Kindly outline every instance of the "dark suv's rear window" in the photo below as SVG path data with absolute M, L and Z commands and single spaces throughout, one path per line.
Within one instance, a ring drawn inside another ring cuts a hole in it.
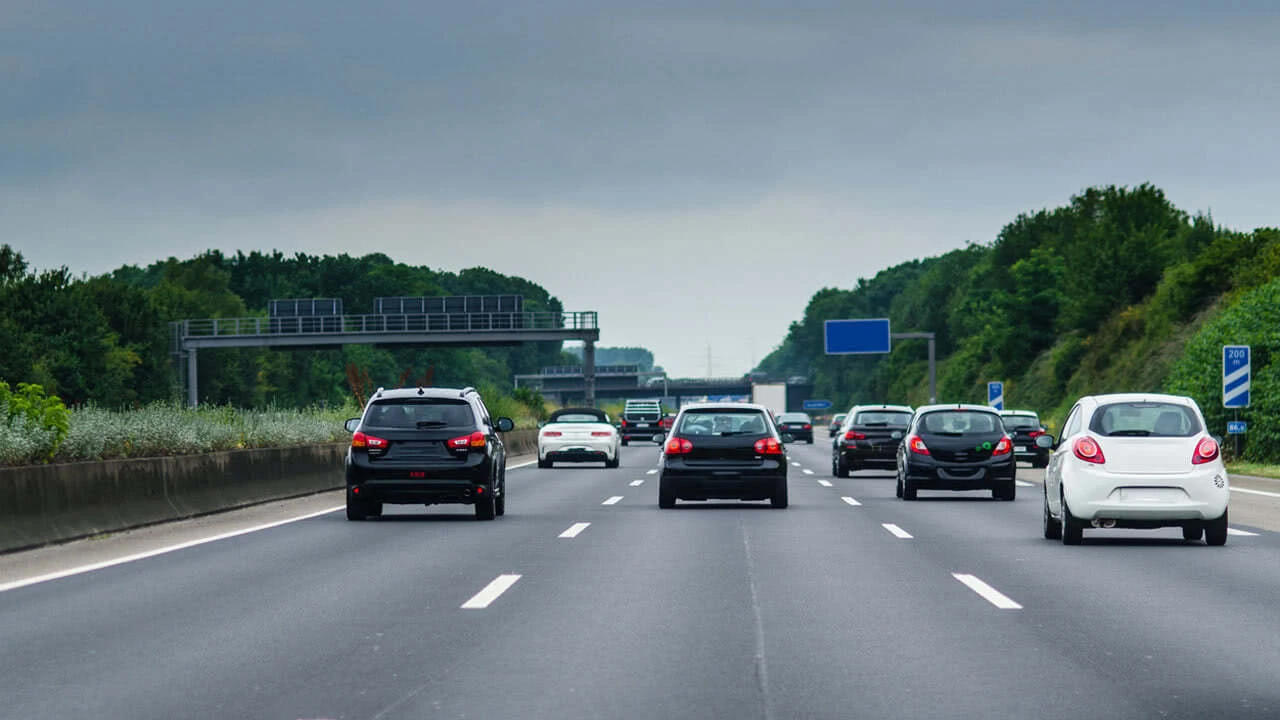
M 756 410 L 709 409 L 688 411 L 681 416 L 680 425 L 674 430 L 675 434 L 682 436 L 709 435 L 764 435 L 769 434 L 768 424 L 762 412 Z
M 469 429 L 475 426 L 474 416 L 470 405 L 464 401 L 437 399 L 393 399 L 375 402 L 368 410 L 364 424 L 371 427 L 409 429 L 420 428 L 428 429 L 443 428 Z

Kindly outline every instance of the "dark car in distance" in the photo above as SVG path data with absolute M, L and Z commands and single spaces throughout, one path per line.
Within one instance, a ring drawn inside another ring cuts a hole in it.
M 476 389 L 419 388 L 378 389 L 360 417 L 347 420 L 346 429 L 354 434 L 345 461 L 347 519 L 356 520 L 382 516 L 383 504 L 434 504 L 457 503 L 474 505 L 477 520 L 490 520 L 505 513 L 505 447 L 499 433 L 513 430 L 513 421 L 504 417 L 493 419 Z
M 1010 410 L 1000 412 L 1006 430 L 1010 435 L 1014 444 L 1014 455 L 1017 460 L 1028 461 L 1036 468 L 1047 468 L 1051 451 L 1048 447 L 1038 447 L 1036 438 L 1047 434 L 1047 430 L 1034 411 Z
M 851 408 L 841 429 L 837 432 L 832 449 L 832 474 L 837 477 L 848 477 L 851 472 L 868 468 L 895 469 L 897 462 L 897 451 L 909 425 L 914 411 L 911 407 L 899 405 L 862 405 Z
M 831 420 L 828 426 L 828 431 L 829 437 L 835 437 L 842 426 L 847 416 L 845 413 L 840 413 L 835 415 Z
M 1011 437 L 1006 433 L 998 411 L 986 406 L 958 404 L 925 406 L 917 409 L 897 454 L 897 496 L 905 500 L 916 500 L 920 489 L 960 491 L 990 490 L 993 498 L 1012 502 L 1016 495 L 1016 465 Z
M 784 508 L 788 506 L 787 459 L 783 441 L 789 437 L 781 434 L 764 406 L 744 403 L 715 403 L 684 406 L 677 415 L 671 434 L 665 438 L 659 469 L 658 488 L 660 508 L 673 508 L 678 500 L 702 501 L 716 499 L 769 500 L 774 508 Z
M 799 412 L 783 412 L 777 416 L 777 425 L 780 433 L 789 434 L 797 441 L 803 440 L 809 444 L 813 444 L 814 440 L 812 419 L 807 413 Z

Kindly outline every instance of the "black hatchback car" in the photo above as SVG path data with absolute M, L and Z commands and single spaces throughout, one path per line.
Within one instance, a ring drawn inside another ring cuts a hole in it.
M 709 500 L 713 499 L 770 500 L 773 507 L 784 508 L 788 506 L 787 457 L 783 442 L 791 436 L 780 434 L 767 408 L 761 405 L 737 403 L 686 405 L 677 415 L 671 435 L 665 438 L 659 473 L 659 508 L 673 508 L 678 500 Z
M 1047 468 L 1051 451 L 1046 447 L 1040 447 L 1037 443 L 1037 438 L 1048 433 L 1035 412 L 1019 410 L 1001 411 L 1002 421 L 1014 444 L 1014 455 L 1017 460 L 1030 461 L 1035 468 Z
M 799 412 L 785 412 L 778 415 L 777 424 L 780 432 L 792 435 L 796 441 L 802 440 L 809 444 L 813 444 L 814 440 L 812 419 L 807 413 Z
M 348 420 L 345 428 L 354 434 L 345 462 L 347 519 L 361 520 L 382 515 L 382 504 L 433 504 L 458 503 L 474 505 L 477 520 L 490 520 L 505 513 L 505 448 L 499 433 L 513 430 L 513 420 L 503 417 L 493 420 L 475 388 L 454 389 L 434 388 L 378 389 L 361 417 Z
M 832 474 L 838 477 L 848 477 L 850 472 L 868 468 L 896 469 L 897 451 L 912 418 L 913 410 L 910 406 L 892 405 L 864 405 L 852 407 L 847 416 L 845 424 L 837 434 L 832 446 Z
M 1012 501 L 1016 494 L 1016 469 L 1012 440 L 1005 431 L 998 411 L 986 406 L 957 404 L 925 406 L 917 409 L 897 455 L 897 496 L 905 500 L 916 500 L 919 489 L 964 491 L 971 490 L 990 490 L 993 498 Z

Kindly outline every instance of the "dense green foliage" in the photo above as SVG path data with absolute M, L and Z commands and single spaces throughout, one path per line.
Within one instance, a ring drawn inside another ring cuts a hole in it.
M 344 299 L 347 314 L 372 313 L 374 297 L 491 294 L 523 295 L 527 312 L 563 310 L 559 301 L 533 282 L 478 267 L 452 273 L 398 263 L 379 253 L 358 257 L 239 253 L 231 257 L 212 251 L 185 261 L 170 259 L 142 268 L 126 266 L 104 276 L 76 279 L 65 269 L 30 272 L 21 255 L 5 244 L 0 251 L 0 381 L 37 384 L 74 406 L 89 403 L 111 408 L 170 401 L 178 397 L 177 378 L 170 353 L 170 320 L 265 316 L 269 299 L 331 297 Z M 531 343 L 523 346 L 475 349 L 386 349 L 358 345 L 334 350 L 285 351 L 265 349 L 201 350 L 198 381 L 201 402 L 242 407 L 341 405 L 353 396 L 348 370 L 376 387 L 414 383 L 511 387 L 513 374 L 537 372 L 541 367 L 565 362 L 559 343 Z
M 857 402 L 928 402 L 925 341 L 898 341 L 888 356 L 824 356 L 823 323 L 827 319 L 889 317 L 894 332 L 933 331 L 937 337 L 939 401 L 985 402 L 985 382 L 1006 381 L 1006 406 L 1035 409 L 1052 421 L 1060 420 L 1076 397 L 1088 393 L 1167 390 L 1192 394 L 1205 410 L 1214 433 L 1225 432 L 1220 383 L 1222 343 L 1254 345 L 1253 407 L 1241 416 L 1253 419 L 1248 458 L 1280 461 L 1280 434 L 1272 416 L 1280 413 L 1280 387 L 1270 367 L 1271 349 L 1278 341 L 1280 291 L 1268 291 L 1280 273 L 1280 231 L 1264 228 L 1246 234 L 1216 227 L 1206 215 L 1193 217 L 1174 207 L 1156 187 L 1092 188 L 1071 199 L 1067 206 L 1018 216 L 988 245 L 973 244 L 937 257 L 900 264 L 846 289 L 823 288 L 813 296 L 802 320 L 793 324 L 781 345 L 757 369 L 781 375 L 814 373 L 817 393 L 845 405 Z
M 11 459 L 25 461 L 46 461 L 53 458 L 69 434 L 71 414 L 59 398 L 47 395 L 41 386 L 21 382 L 15 393 L 6 382 L 0 382 L 0 463 L 7 462 Z

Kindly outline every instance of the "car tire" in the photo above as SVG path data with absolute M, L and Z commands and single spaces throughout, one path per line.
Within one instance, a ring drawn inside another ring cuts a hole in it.
M 918 489 L 909 477 L 904 476 L 902 480 L 902 499 L 909 501 L 915 501 L 918 497 Z
M 620 467 L 620 457 L 616 456 L 611 460 L 606 459 L 605 463 L 605 467 L 612 469 Z
M 1205 531 L 1203 524 L 1198 523 L 1182 526 L 1182 532 L 1184 541 L 1199 541 L 1204 537 Z
M 665 509 L 674 508 L 676 503 L 676 494 L 673 487 L 671 487 L 670 483 L 664 479 L 659 479 L 659 499 L 658 501 L 659 507 Z
M 1065 501 L 1065 495 L 1063 495 L 1061 501 L 1060 535 L 1063 545 L 1080 545 L 1083 539 L 1084 521 L 1074 517 Z
M 368 516 L 368 504 L 363 501 L 355 499 L 349 496 L 346 501 L 346 516 L 349 521 L 364 521 Z
M 901 499 L 903 496 L 903 487 L 902 476 L 900 472 L 896 477 L 895 492 L 895 497 Z
M 850 477 L 851 468 L 850 468 L 848 463 L 842 457 L 837 460 L 837 477 L 846 478 Z
M 496 515 L 496 507 L 495 498 L 492 493 L 485 493 L 475 501 L 475 516 L 478 521 L 489 521 L 494 519 Z
M 625 439 L 624 439 L 622 440 L 621 441 L 621 445 L 625 447 L 629 445 L 629 441 Z
M 778 509 L 783 509 L 788 507 L 788 485 L 785 477 L 777 481 L 775 487 L 773 495 L 771 497 L 771 507 Z
M 1059 520 L 1051 515 L 1047 498 L 1047 489 L 1044 494 L 1043 505 L 1043 535 L 1045 539 L 1052 540 L 1060 540 L 1062 535 L 1062 528 Z
M 1226 544 L 1228 533 L 1228 512 L 1224 509 L 1223 513 L 1220 517 L 1205 522 L 1204 527 L 1205 541 L 1207 545 L 1214 546 L 1221 546 Z
M 553 467 L 553 461 L 547 460 L 540 458 L 537 464 L 538 468 L 543 469 L 547 469 Z
M 997 500 L 1004 501 L 1014 501 L 1016 498 L 1016 481 L 1008 481 L 992 489 L 992 497 Z

